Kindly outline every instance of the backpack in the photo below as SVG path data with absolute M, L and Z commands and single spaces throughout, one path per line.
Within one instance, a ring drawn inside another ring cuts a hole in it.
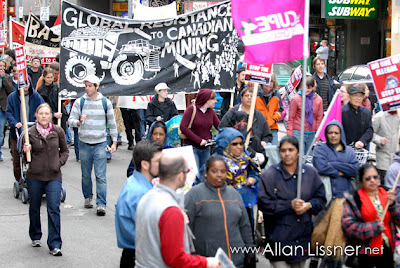
M 106 97 L 103 96 L 102 98 L 102 102 L 103 108 L 105 112 L 106 125 L 107 127 L 107 101 Z M 80 100 L 80 111 L 82 115 L 83 107 L 85 102 L 85 98 L 81 97 Z

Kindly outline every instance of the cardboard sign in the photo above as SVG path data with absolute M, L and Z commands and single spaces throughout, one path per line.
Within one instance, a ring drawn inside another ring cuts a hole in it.
M 383 111 L 393 111 L 400 108 L 400 88 L 399 84 L 400 76 L 400 55 L 397 55 L 378 60 L 368 63 L 372 76 L 374 83 L 376 94 L 380 104 Z
M 245 81 L 268 85 L 270 84 L 272 72 L 272 64 L 263 65 L 259 65 L 247 64 L 246 68 L 245 77 Z
M 28 77 L 26 67 L 26 60 L 25 56 L 24 47 L 22 46 L 15 49 L 16 62 L 18 74 L 18 87 L 21 88 L 29 86 L 28 79 Z
M 302 67 L 300 66 L 298 66 L 292 74 L 290 78 L 287 82 L 285 86 L 285 88 L 287 92 L 289 95 L 293 92 L 300 82 L 302 78 Z

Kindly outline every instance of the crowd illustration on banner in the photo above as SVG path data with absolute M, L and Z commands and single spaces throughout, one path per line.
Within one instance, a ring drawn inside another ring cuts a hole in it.
M 42 248 L 41 205 L 44 199 L 48 210 L 47 245 L 52 256 L 73 255 L 70 244 L 81 239 L 70 233 L 62 250 L 61 224 L 68 224 L 66 209 L 79 211 L 79 217 L 112 217 L 115 245 L 108 245 L 108 236 L 101 239 L 108 251 L 118 250 L 119 259 L 110 261 L 121 267 L 249 268 L 264 267 L 282 268 L 353 267 L 400 267 L 400 55 L 382 56 L 352 67 L 339 74 L 332 72 L 332 55 L 340 50 L 332 40 L 331 32 L 322 31 L 320 39 L 312 52 L 310 28 L 310 0 L 277 0 L 232 0 L 220 2 L 197 3 L 204 8 L 177 15 L 177 2 L 163 7 L 132 6 L 135 11 L 143 13 L 128 19 L 104 14 L 64 0 L 57 22 L 52 28 L 31 12 L 23 25 L 10 17 L 8 29 L 0 27 L 0 47 L 9 45 L 0 52 L 0 160 L 0 169 L 12 165 L 13 196 L 29 206 L 23 217 L 29 218 L 29 230 L 24 230 L 25 239 L 35 248 Z M 325 14 L 334 17 L 375 17 L 378 0 L 325 0 Z M 66 186 L 78 191 L 79 198 L 66 202 Z M 61 259 L 60 266 L 78 266 L 71 257 Z M 27 260 L 41 259 L 40 251 L 33 248 Z M 5 234 L 6 244 L 21 246 L 21 239 L 11 239 Z M 4 150 L 7 129 L 11 157 Z M 364 67 L 365 78 L 359 80 L 355 72 Z M 10 227 L 10 234 L 20 233 L 17 225 Z M 89 222 L 91 230 L 101 219 Z M 340 79 L 351 71 L 351 80 Z M 72 159 L 80 169 L 72 170 Z M 86 246 L 94 242 L 84 237 Z

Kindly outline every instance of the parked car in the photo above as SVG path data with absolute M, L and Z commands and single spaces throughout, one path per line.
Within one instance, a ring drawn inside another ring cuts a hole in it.
M 334 81 L 336 89 L 340 88 L 341 84 L 350 84 L 365 83 L 369 87 L 370 91 L 369 97 L 371 101 L 372 105 L 373 108 L 377 102 L 377 98 L 375 88 L 373 82 L 371 73 L 369 67 L 366 65 L 357 65 L 348 68 L 343 71 L 337 76 L 334 77 Z

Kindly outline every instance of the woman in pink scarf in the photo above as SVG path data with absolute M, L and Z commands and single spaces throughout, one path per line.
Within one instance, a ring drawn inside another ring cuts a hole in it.
M 26 154 L 29 150 L 31 154 L 31 160 L 26 175 L 29 195 L 30 199 L 29 212 L 29 217 L 30 223 L 29 230 L 29 234 L 32 241 L 31 245 L 36 248 L 41 246 L 40 240 L 42 235 L 40 219 L 40 208 L 43 194 L 46 194 L 47 209 L 48 215 L 48 236 L 47 243 L 51 254 L 55 256 L 62 256 L 61 247 L 60 216 L 60 212 L 61 182 L 62 184 L 61 166 L 65 164 L 68 158 L 69 153 L 64 132 L 61 127 L 57 126 L 52 123 L 52 111 L 50 107 L 46 102 L 38 106 L 35 115 L 37 120 L 36 124 L 29 129 L 29 140 L 30 144 L 25 143 L 23 149 Z

